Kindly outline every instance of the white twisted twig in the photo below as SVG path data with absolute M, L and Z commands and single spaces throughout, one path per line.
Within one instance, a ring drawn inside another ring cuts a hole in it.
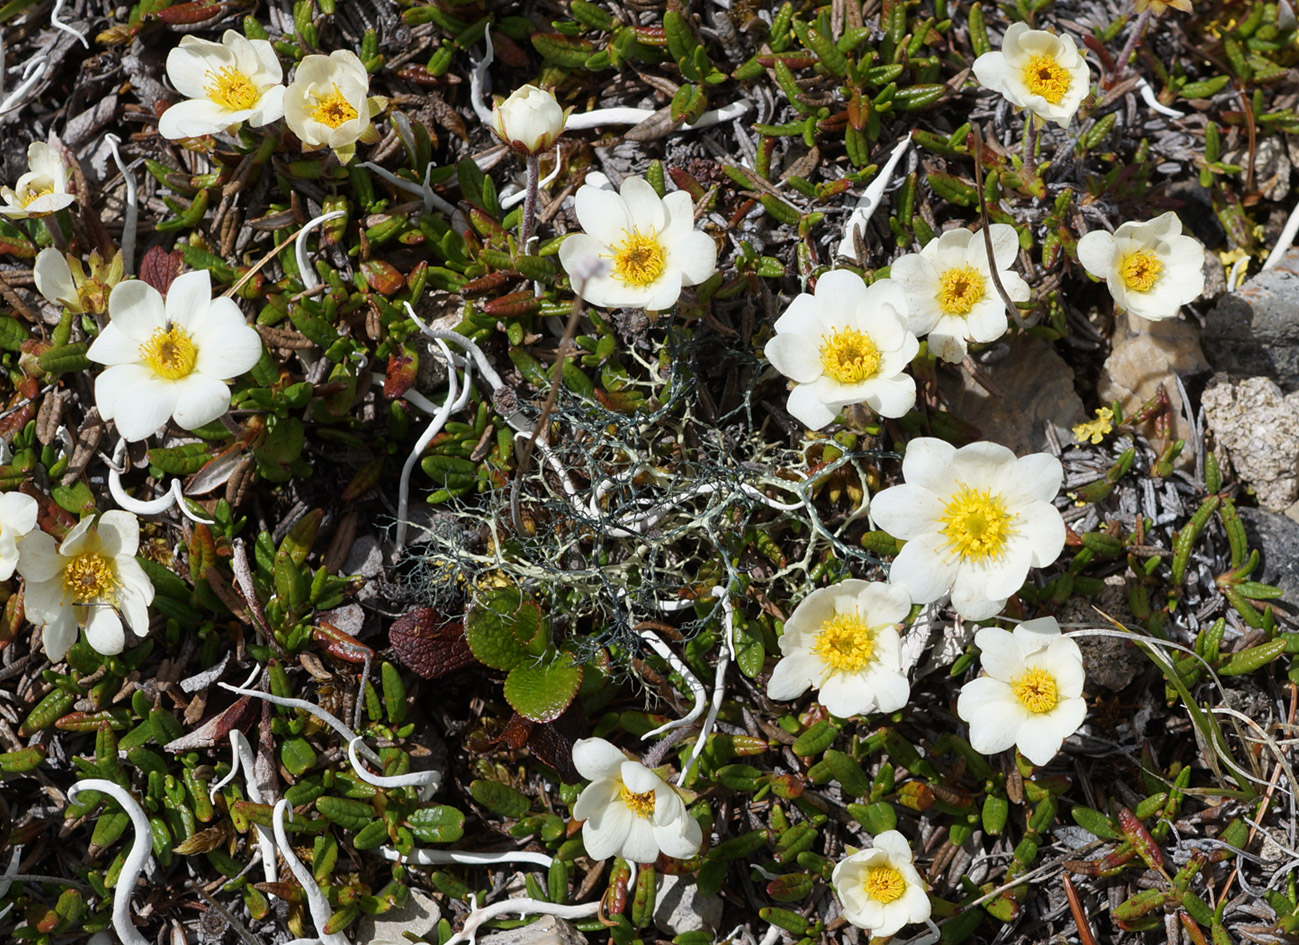
M 234 686 L 225 682 L 218 682 L 220 687 L 237 694 L 258 698 L 276 705 L 301 709 L 311 714 L 329 726 L 348 743 L 359 738 L 353 730 L 332 714 L 315 704 L 303 699 L 276 696 L 266 692 Z M 361 741 L 359 748 L 360 754 L 373 763 L 379 765 L 383 764 L 377 755 Z
M 210 786 L 209 791 L 210 800 L 214 799 L 218 790 L 233 780 L 238 773 L 241 761 L 245 772 L 246 788 L 250 801 L 264 805 L 267 801 L 255 777 L 251 746 L 241 731 L 234 728 L 230 733 L 232 752 L 231 770 L 225 777 Z M 262 861 L 264 874 L 268 882 L 275 882 L 277 878 L 277 868 L 275 856 L 275 844 L 270 830 L 262 824 L 254 824 L 257 834 L 259 854 Z
M 105 779 L 93 778 L 81 780 L 69 788 L 67 793 L 69 800 L 75 803 L 77 796 L 84 791 L 98 791 L 108 795 L 118 802 L 129 816 L 134 834 L 132 844 L 119 875 L 115 889 L 112 916 L 113 927 L 123 945 L 149 945 L 148 940 L 135 928 L 130 915 L 130 899 L 136 884 L 152 855 L 152 833 L 148 819 L 140 805 L 131 794 L 114 782 Z
M 289 869 L 303 889 L 308 902 L 308 908 L 322 945 L 352 945 L 342 933 L 325 933 L 324 929 L 332 916 L 332 911 L 324 895 L 312 876 L 293 851 L 284 827 L 284 813 L 289 804 L 287 800 L 281 799 L 276 803 L 273 813 L 273 824 L 275 837 L 280 853 Z M 291 820 L 292 814 L 291 807 L 288 814 Z
M 114 134 L 107 134 L 105 138 L 119 171 L 122 175 L 126 192 L 126 204 L 120 248 L 123 264 L 123 273 L 130 274 L 133 270 L 133 260 L 138 221 L 137 183 L 134 174 L 122 159 L 118 147 L 120 140 Z
M 854 232 L 859 225 L 864 237 L 867 224 L 880 205 L 882 195 L 892 181 L 895 168 L 911 144 L 911 137 L 908 133 L 895 146 L 885 164 L 874 177 L 858 201 L 845 224 L 843 237 L 836 251 L 837 255 L 853 259 L 856 255 Z
M 317 216 L 307 223 L 298 233 L 295 242 L 295 257 L 301 281 L 305 289 L 309 291 L 316 288 L 321 284 L 314 268 L 310 265 L 307 255 L 306 240 L 310 233 L 327 221 L 347 215 L 345 211 L 337 210 Z
M 388 776 L 374 775 L 364 766 L 358 756 L 357 747 L 363 740 L 358 736 L 348 743 L 348 756 L 349 762 L 359 778 L 367 783 L 378 787 L 389 788 L 416 787 L 422 799 L 439 789 L 444 773 L 435 769 L 410 772 L 402 775 Z
M 668 663 L 671 668 L 681 675 L 686 684 L 690 689 L 695 704 L 686 716 L 666 723 L 642 735 L 642 741 L 671 730 L 689 725 L 703 713 L 706 701 L 706 690 L 681 659 L 651 630 L 642 630 L 639 635 Z
M 471 866 L 481 866 L 505 863 L 526 863 L 549 869 L 553 862 L 553 858 L 545 854 L 526 851 L 507 851 L 490 853 L 416 848 L 408 854 L 404 854 L 392 847 L 380 847 L 379 853 L 386 859 L 392 861 L 401 861 L 420 866 L 453 864 Z
M 122 508 L 139 516 L 150 516 L 164 513 L 174 506 L 178 508 L 184 516 L 197 523 L 212 525 L 215 520 L 201 517 L 192 512 L 183 494 L 181 481 L 177 478 L 173 479 L 170 488 L 160 496 L 152 500 L 139 500 L 127 494 L 121 482 L 121 476 L 125 469 L 122 463 L 126 449 L 126 440 L 120 437 L 111 460 L 108 464 L 109 470 L 108 480 L 110 493 L 116 503 Z
M 677 786 L 684 784 L 691 768 L 698 759 L 715 724 L 725 694 L 725 676 L 730 660 L 734 653 L 734 611 L 728 589 L 715 585 L 711 590 L 711 595 L 720 597 L 723 609 L 724 634 L 715 673 L 713 697 L 708 713 L 688 759 L 676 779 Z

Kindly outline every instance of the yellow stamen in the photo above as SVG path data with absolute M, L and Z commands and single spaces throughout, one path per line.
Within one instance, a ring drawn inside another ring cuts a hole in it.
M 62 579 L 65 597 L 70 597 L 75 603 L 87 603 L 113 597 L 113 590 L 117 584 L 115 573 L 109 560 L 101 554 L 91 552 L 76 556 L 65 567 Z
M 946 270 L 940 277 L 937 299 L 944 314 L 966 316 L 978 302 L 982 301 L 986 294 L 985 281 L 982 274 L 974 266 L 967 265 Z
M 822 625 L 812 651 L 832 673 L 857 673 L 874 658 L 874 629 L 868 626 L 855 614 L 836 614 Z
M 623 784 L 620 790 L 620 798 L 626 807 L 641 818 L 648 818 L 654 813 L 656 798 L 653 790 L 641 793 L 633 793 Z
M 206 73 L 208 81 L 203 90 L 211 101 L 228 111 L 239 111 L 253 108 L 260 99 L 260 94 L 249 76 L 231 66 L 227 66 L 216 70 L 210 70 Z
M 45 186 L 28 187 L 24 188 L 18 196 L 20 201 L 25 208 L 36 200 L 41 197 L 53 194 L 54 190 L 53 182 Z
M 157 376 L 170 380 L 178 380 L 192 373 L 196 364 L 198 352 L 188 333 L 177 325 L 157 329 L 146 343 L 140 346 L 141 359 Z
M 1024 69 L 1022 77 L 1025 85 L 1032 92 L 1039 95 L 1052 105 L 1059 104 L 1070 88 L 1071 80 L 1069 72 L 1049 53 L 1032 57 Z
M 1142 250 L 1125 256 L 1119 270 L 1123 282 L 1130 291 L 1147 292 L 1153 287 L 1164 267 L 1155 254 L 1148 250 Z
M 330 92 L 322 96 L 314 96 L 315 102 L 311 115 L 313 119 L 331 128 L 337 128 L 346 122 L 358 118 L 358 111 L 343 95 L 335 83 Z
M 1011 527 L 1013 517 L 1008 513 L 1001 497 L 986 490 L 975 490 L 962 483 L 948 503 L 940 520 L 945 526 L 943 531 L 951 548 L 956 554 L 965 559 L 982 560 L 1000 556 L 1012 532 Z
M 651 285 L 661 276 L 666 267 L 666 252 L 653 231 L 646 235 L 634 229 L 622 243 L 614 248 L 614 277 L 629 285 L 640 288 Z
M 868 869 L 863 884 L 863 888 L 866 894 L 879 903 L 888 904 L 902 897 L 906 890 L 906 882 L 900 871 L 891 866 L 877 866 Z
M 841 384 L 848 385 L 860 383 L 876 375 L 882 362 L 880 352 L 868 333 L 851 328 L 840 328 L 822 336 L 820 353 L 825 375 Z
M 1058 687 L 1055 679 L 1047 670 L 1040 668 L 1031 668 L 1023 675 L 1011 681 L 1012 692 L 1020 703 L 1031 712 L 1037 714 L 1049 712 L 1059 704 Z

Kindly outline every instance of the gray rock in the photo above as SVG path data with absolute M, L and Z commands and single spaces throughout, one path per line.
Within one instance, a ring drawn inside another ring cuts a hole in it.
M 1106 360 L 1097 386 L 1101 403 L 1120 401 L 1125 416 L 1130 415 L 1156 394 L 1160 384 L 1164 386 L 1172 405 L 1171 432 L 1174 439 L 1191 440 L 1189 425 L 1183 414 L 1183 407 L 1174 376 L 1186 377 L 1207 372 L 1209 367 L 1200 345 L 1199 329 L 1194 323 L 1181 318 L 1151 321 L 1126 313 L 1119 316 L 1110 356 Z M 1153 436 L 1153 420 L 1141 431 Z M 1189 450 L 1183 453 L 1183 462 L 1194 462 Z
M 407 901 L 403 906 L 378 915 L 363 915 L 357 920 L 356 941 L 374 945 L 409 945 L 410 940 L 404 937 L 403 932 L 410 932 L 417 937 L 422 937 L 433 931 L 441 918 L 440 908 L 435 901 L 417 889 L 411 889 Z
M 1041 451 L 1046 447 L 1045 425 L 1051 423 L 1062 442 L 1071 442 L 1071 427 L 1087 419 L 1083 403 L 1073 388 L 1073 371 L 1047 342 L 1021 335 L 1008 344 L 1009 352 L 995 362 L 979 364 L 979 369 L 996 395 L 984 388 L 961 366 L 940 373 L 940 387 L 955 415 L 976 427 L 985 439 L 1007 446 L 1018 455 Z
M 1285 396 L 1273 381 L 1260 376 L 1233 382 L 1227 375 L 1215 375 L 1202 397 L 1207 427 L 1212 430 L 1217 444 L 1229 460 L 1239 478 L 1256 493 L 1260 505 L 1269 510 L 1283 512 L 1299 497 L 1299 391 Z
M 545 915 L 530 924 L 513 929 L 496 932 L 478 939 L 481 945 L 587 945 L 587 938 L 570 923 L 555 916 Z
M 1246 530 L 1250 548 L 1260 550 L 1260 566 L 1250 578 L 1280 587 L 1285 592 L 1280 602 L 1290 605 L 1291 611 L 1299 601 L 1299 524 L 1285 516 L 1262 509 L 1240 507 L 1238 511 Z
M 1122 639 L 1108 636 L 1083 636 L 1075 638 L 1082 653 L 1085 671 L 1085 691 L 1095 693 L 1098 687 L 1116 692 L 1126 688 L 1149 665 L 1147 659 L 1137 647 Z M 1127 625 L 1136 623 L 1129 609 L 1129 587 L 1125 575 L 1112 575 L 1104 579 L 1105 587 L 1097 598 L 1072 597 L 1061 606 L 1055 616 L 1065 628 L 1092 627 L 1113 628 L 1107 616 Z
M 1216 370 L 1242 376 L 1261 376 L 1271 378 L 1286 392 L 1299 389 L 1299 249 L 1291 249 L 1277 266 L 1250 279 L 1237 291 L 1223 296 L 1207 316 L 1203 336 L 1205 350 L 1210 354 L 1210 362 Z
M 658 930 L 665 935 L 673 936 L 692 931 L 715 932 L 723 919 L 723 902 L 720 896 L 714 895 L 707 896 L 699 894 L 694 877 L 666 874 L 659 874 L 653 920 Z

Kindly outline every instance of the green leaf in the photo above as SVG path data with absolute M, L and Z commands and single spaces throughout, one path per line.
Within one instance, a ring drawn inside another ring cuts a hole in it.
M 475 800 L 495 813 L 508 818 L 518 818 L 532 808 L 530 799 L 510 786 L 496 781 L 474 780 L 469 786 L 469 792 Z
M 305 739 L 298 737 L 285 739 L 282 743 L 280 749 L 281 761 L 286 769 L 297 778 L 316 764 L 317 758 L 316 753 Z
M 555 653 L 552 657 L 540 663 L 523 663 L 512 670 L 504 685 L 504 695 L 511 706 L 523 716 L 538 722 L 549 722 L 559 717 L 571 703 L 582 681 L 583 669 L 566 654 Z
M 477 598 L 465 621 L 466 640 L 475 657 L 487 666 L 502 670 L 511 670 L 522 663 L 529 652 L 540 655 L 548 644 L 549 628 L 542 618 L 540 607 L 535 601 L 524 601 L 520 591 L 513 587 L 494 589 Z
M 438 843 L 449 843 L 460 839 L 463 834 L 464 814 L 451 806 L 439 805 L 415 811 L 409 818 L 407 822 L 415 836 L 423 842 Z

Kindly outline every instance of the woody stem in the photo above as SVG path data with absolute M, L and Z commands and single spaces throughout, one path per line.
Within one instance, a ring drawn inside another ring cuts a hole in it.
M 533 235 L 535 227 L 540 174 L 539 165 L 539 155 L 529 154 L 526 158 L 526 191 L 522 219 L 520 227 L 520 252 L 526 254 L 528 250 L 528 245 Z
M 1125 74 L 1128 68 L 1130 59 L 1135 49 L 1141 41 L 1147 29 L 1149 21 L 1152 15 L 1152 7 L 1148 6 L 1138 15 L 1137 20 L 1132 32 L 1115 65 L 1115 70 L 1113 82 L 1118 82 Z

